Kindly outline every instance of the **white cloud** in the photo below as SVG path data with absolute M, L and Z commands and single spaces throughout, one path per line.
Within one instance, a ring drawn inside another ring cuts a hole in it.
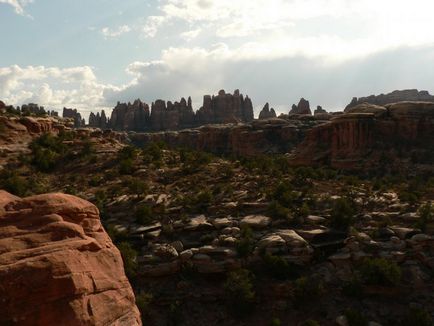
M 80 109 L 96 108 L 104 106 L 103 94 L 105 89 L 111 88 L 116 89 L 116 87 L 98 82 L 92 68 L 87 66 L 66 68 L 34 66 L 21 67 L 17 65 L 0 68 L 0 97 L 7 103 L 15 105 L 19 105 L 30 102 L 35 102 L 50 108 L 55 108 L 59 109 L 66 105 Z
M 166 17 L 162 16 L 149 16 L 146 21 L 145 25 L 142 28 L 142 33 L 145 38 L 151 38 L 155 37 L 160 27 L 161 26 L 167 21 Z
M 16 13 L 20 15 L 25 15 L 24 7 L 33 2 L 33 0 L 0 0 L 0 4 L 2 3 L 7 4 L 13 7 Z
M 117 38 L 122 35 L 131 31 L 131 28 L 127 25 L 123 25 L 121 26 L 116 27 L 118 28 L 113 28 L 105 27 L 101 29 L 101 33 L 104 37 L 105 39 L 116 38 Z
M 196 38 L 197 38 L 201 31 L 201 29 L 199 28 L 197 29 L 191 30 L 181 33 L 180 36 L 183 39 L 188 42 Z

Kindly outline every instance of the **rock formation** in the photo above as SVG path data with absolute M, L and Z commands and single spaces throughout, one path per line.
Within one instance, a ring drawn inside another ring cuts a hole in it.
M 434 103 L 424 102 L 401 102 L 387 105 L 383 107 L 374 105 L 364 104 L 348 109 L 346 114 L 334 117 L 331 122 L 316 127 L 309 131 L 305 139 L 297 148 L 292 162 L 297 165 L 318 165 L 323 164 L 330 165 L 336 168 L 348 168 L 352 169 L 372 166 L 376 166 L 386 159 L 388 164 L 392 164 L 394 159 L 402 158 L 416 160 L 420 157 L 424 158 L 419 163 L 434 164 L 433 159 L 429 154 L 434 148 Z M 398 162 L 398 167 L 404 164 Z
M 65 108 L 64 106 L 63 111 L 63 115 L 62 113 L 63 118 L 68 118 L 73 119 L 74 123 L 74 127 L 77 128 L 84 126 L 85 126 L 85 122 L 83 118 L 82 120 L 81 114 L 76 110 L 78 109 L 73 109 Z
M 116 107 L 113 109 L 109 123 L 110 128 L 117 130 L 136 130 L 138 131 L 145 130 L 148 123 L 150 114 L 148 105 L 137 99 L 133 104 L 129 103 L 117 103 Z
M 290 114 L 305 115 L 312 115 L 312 113 L 310 107 L 309 101 L 308 101 L 303 98 L 301 98 L 298 105 L 293 104 L 291 111 L 288 113 Z
M 203 126 L 195 129 L 187 129 L 179 131 L 172 131 L 152 133 L 132 133 L 128 136 L 135 145 L 142 146 L 148 143 L 162 141 L 174 148 L 184 147 L 220 154 L 251 156 L 268 153 L 286 153 L 291 150 L 303 139 L 306 128 L 303 121 L 289 121 L 277 118 L 269 120 L 257 120 L 250 123 L 236 125 L 232 124 Z M 311 124 L 319 124 L 323 122 L 312 121 Z
M 104 110 L 102 110 L 100 115 L 99 111 L 96 115 L 92 112 L 90 113 L 89 120 L 89 124 L 87 124 L 91 127 L 103 129 L 106 129 L 108 126 L 108 120 L 107 118 Z
M 276 118 L 276 113 L 274 109 L 273 108 L 269 109 L 269 103 L 266 103 L 264 107 L 261 111 L 259 115 L 259 118 L 260 120 L 265 119 Z
M 314 115 L 327 113 L 328 112 L 321 107 L 323 106 L 317 106 L 317 108 L 314 112 Z
M 434 96 L 430 95 L 428 91 L 419 91 L 416 89 L 411 89 L 407 90 L 396 90 L 388 94 L 372 95 L 365 97 L 358 98 L 354 97 L 349 105 L 348 104 L 345 110 L 346 111 L 349 109 L 365 102 L 371 104 L 379 105 L 383 105 L 405 101 L 417 101 L 434 102 Z
M 135 304 L 134 294 L 124 272 L 121 255 L 101 225 L 98 209 L 89 202 L 69 195 L 59 194 L 42 195 L 21 199 L 0 190 L 0 296 L 2 300 L 0 307 L 0 324 L 5 325 L 13 324 L 42 326 L 63 325 L 141 325 L 140 315 Z
M 190 97 L 186 101 L 183 97 L 180 102 L 166 102 L 162 100 L 158 100 L 151 104 L 151 111 L 147 104 L 137 100 L 133 103 L 124 104 L 118 103 L 112 113 L 110 120 L 107 121 L 107 127 L 119 131 L 156 131 L 177 130 L 200 126 L 208 124 L 214 124 L 244 122 L 251 122 L 254 118 L 253 106 L 249 96 L 244 97 L 237 89 L 233 94 L 227 94 L 222 89 L 217 96 L 204 95 L 203 106 L 195 113 L 192 106 L 192 101 Z M 89 120 L 89 126 L 102 128 L 103 122 L 103 113 L 99 116 L 92 113 Z

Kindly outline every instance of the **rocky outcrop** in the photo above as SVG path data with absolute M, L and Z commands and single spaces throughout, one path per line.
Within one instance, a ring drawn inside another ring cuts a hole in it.
M 346 106 L 345 113 L 351 108 L 363 103 L 367 103 L 372 104 L 383 106 L 387 104 L 395 103 L 405 101 L 415 101 L 434 102 L 434 96 L 430 95 L 428 91 L 419 91 L 416 89 L 411 89 L 407 90 L 396 90 L 390 93 L 386 94 L 375 95 L 371 95 L 367 97 L 363 97 L 359 98 L 355 97 L 352 99 L 351 103 Z
M 269 105 L 269 103 L 266 103 L 266 104 L 259 114 L 259 118 L 260 120 L 265 119 L 276 118 L 276 113 L 274 109 L 272 107 L 270 110 Z
M 320 114 L 324 114 L 328 112 L 321 107 L 323 106 L 317 106 L 317 108 L 314 112 L 314 115 Z
M 310 110 L 310 105 L 309 101 L 308 101 L 303 98 L 301 98 L 298 105 L 293 104 L 291 111 L 289 112 L 290 116 L 291 114 L 304 115 L 312 115 L 311 108 Z
M 174 148 L 183 147 L 220 154 L 228 154 L 248 156 L 269 153 L 286 153 L 294 148 L 303 138 L 307 126 L 301 120 L 291 121 L 276 118 L 265 120 L 257 120 L 247 124 L 233 124 L 211 125 L 193 129 L 187 129 L 179 131 L 174 131 L 151 133 L 130 133 L 129 137 L 133 143 L 142 146 L 148 143 L 162 141 Z M 323 122 L 312 121 L 311 124 L 319 124 Z
M 73 119 L 75 128 L 79 128 L 85 126 L 85 121 L 86 120 L 82 119 L 81 114 L 76 110 L 78 109 L 73 109 L 65 108 L 64 106 L 63 111 L 63 115 L 62 113 L 63 118 L 68 118 Z
M 244 97 L 237 89 L 233 94 L 227 94 L 222 89 L 217 96 L 204 95 L 203 106 L 195 113 L 192 106 L 192 101 L 190 97 L 186 101 L 183 97 L 180 102 L 166 102 L 162 100 L 158 100 L 151 104 L 151 111 L 147 104 L 137 100 L 133 103 L 124 104 L 118 103 L 114 109 L 110 119 L 106 124 L 109 128 L 120 131 L 156 131 L 177 130 L 195 127 L 210 124 L 218 124 L 242 122 L 251 122 L 254 118 L 253 107 L 252 102 L 248 96 Z M 89 126 L 101 128 L 102 112 L 100 117 L 92 112 L 89 122 Z
M 295 165 L 319 165 L 323 164 L 330 165 L 336 168 L 344 168 L 353 169 L 371 167 L 377 167 L 381 164 L 393 165 L 395 161 L 397 166 L 403 166 L 403 160 L 430 165 L 434 163 L 432 153 L 434 149 L 434 103 L 422 102 L 401 102 L 382 107 L 374 105 L 363 104 L 347 110 L 348 113 L 337 116 L 328 123 L 314 128 L 308 132 L 306 139 L 298 146 L 292 161 Z
M 91 127 L 103 129 L 107 129 L 108 125 L 108 120 L 107 118 L 104 110 L 102 110 L 100 115 L 99 111 L 96 115 L 92 112 L 90 113 L 89 120 L 89 124 L 87 124 Z
M 0 295 L 2 302 L 0 309 L 0 324 L 9 325 L 99 325 L 141 325 L 140 315 L 135 304 L 134 294 L 124 272 L 121 255 L 101 225 L 98 209 L 87 201 L 65 194 L 52 194 L 35 196 L 21 199 L 0 190 Z
M 149 106 L 145 103 L 143 103 L 140 99 L 136 99 L 133 104 L 129 103 L 117 103 L 116 107 L 113 109 L 109 123 L 110 128 L 117 130 L 132 130 L 141 131 L 146 129 L 146 125 L 149 123 L 150 115 Z

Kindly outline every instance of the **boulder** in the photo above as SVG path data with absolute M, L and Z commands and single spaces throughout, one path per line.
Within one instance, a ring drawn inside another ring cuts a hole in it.
M 271 223 L 271 218 L 266 216 L 260 215 L 251 215 L 244 217 L 240 222 L 240 226 L 243 227 L 249 227 L 253 229 L 264 229 L 270 225 Z
M 0 309 L 0 324 L 43 325 L 141 325 L 140 315 L 135 304 L 134 294 L 124 272 L 121 255 L 101 225 L 98 209 L 87 201 L 66 194 L 47 194 L 20 199 L 0 190 L 0 285 L 0 296 L 3 300 Z

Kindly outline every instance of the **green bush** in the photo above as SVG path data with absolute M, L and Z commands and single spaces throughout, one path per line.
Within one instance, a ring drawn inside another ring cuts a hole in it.
M 236 249 L 238 256 L 242 258 L 246 257 L 252 253 L 254 249 L 253 231 L 248 227 L 243 227 L 241 230 L 241 234 L 240 238 L 236 243 Z
M 127 242 L 122 242 L 117 246 L 122 256 L 124 265 L 125 272 L 127 276 L 130 280 L 136 276 L 137 272 L 138 265 L 137 262 L 137 251 L 133 248 L 131 244 Z
M 308 320 L 307 320 L 300 325 L 301 326 L 320 326 L 320 325 L 317 321 L 310 319 Z
M 274 219 L 281 219 L 290 220 L 291 218 L 291 210 L 283 206 L 277 201 L 272 201 L 269 205 L 267 211 L 268 209 L 268 214 Z
M 247 313 L 253 309 L 255 297 L 255 293 L 253 287 L 253 277 L 250 271 L 244 269 L 240 269 L 229 274 L 224 286 L 226 296 L 226 300 L 229 308 L 234 314 L 241 315 Z
M 163 155 L 162 149 L 156 143 L 152 142 L 146 146 L 142 152 L 143 159 L 144 163 L 148 164 L 151 163 L 157 163 L 162 161 Z
M 344 197 L 343 197 L 336 200 L 333 205 L 331 213 L 331 217 L 330 222 L 331 226 L 337 229 L 346 230 L 353 225 L 354 221 L 355 210 L 350 200 Z
M 281 326 L 282 324 L 279 318 L 273 318 L 270 324 L 270 326 Z
M 350 297 L 358 298 L 362 298 L 364 293 L 363 290 L 363 285 L 361 281 L 358 277 L 353 277 L 352 279 L 344 284 L 342 289 L 344 294 Z
M 148 225 L 152 223 L 153 219 L 153 212 L 151 207 L 145 204 L 141 204 L 136 208 L 135 213 L 136 222 L 141 225 Z
M 423 309 L 417 308 L 412 308 L 404 319 L 401 323 L 402 326 L 412 325 L 417 326 L 433 326 L 434 322 L 429 312 Z
M 263 258 L 264 265 L 268 274 L 275 278 L 280 280 L 284 280 L 295 277 L 297 274 L 296 266 L 283 258 L 279 256 L 269 255 L 271 254 L 266 254 Z
M 349 326 L 366 326 L 368 325 L 368 321 L 359 311 L 352 309 L 347 309 L 344 314 L 347 319 L 348 325 Z
M 294 298 L 294 304 L 298 307 L 306 303 L 316 299 L 323 294 L 324 290 L 323 285 L 321 281 L 315 278 L 301 277 L 294 282 L 294 290 L 293 294 Z
M 122 159 L 119 163 L 119 173 L 123 175 L 130 175 L 134 173 L 135 169 L 135 165 L 133 160 L 131 159 Z
M 395 262 L 389 261 L 383 258 L 366 258 L 362 263 L 359 269 L 363 282 L 370 285 L 387 286 L 395 286 L 399 284 L 401 280 L 401 269 Z
M 136 304 L 140 312 L 142 317 L 142 321 L 145 322 L 144 317 L 148 315 L 149 313 L 149 307 L 152 302 L 153 298 L 152 294 L 145 292 L 139 293 L 141 294 L 136 295 Z
M 433 221 L 434 219 L 434 209 L 433 205 L 430 202 L 420 207 L 419 212 L 419 219 L 416 225 L 416 227 L 421 228 L 422 232 L 426 232 L 427 224 Z
M 46 133 L 31 142 L 30 147 L 32 154 L 32 163 L 35 167 L 41 171 L 48 172 L 55 168 L 63 161 L 67 160 L 71 156 L 71 152 L 69 147 L 64 144 L 64 140 L 66 140 L 69 135 L 64 133 L 54 136 L 48 133 Z
M 2 188 L 14 195 L 22 197 L 26 195 L 29 189 L 29 185 L 27 181 L 24 177 L 19 176 L 15 173 L 7 171 L 8 170 L 3 170 L 0 174 L 0 188 Z

